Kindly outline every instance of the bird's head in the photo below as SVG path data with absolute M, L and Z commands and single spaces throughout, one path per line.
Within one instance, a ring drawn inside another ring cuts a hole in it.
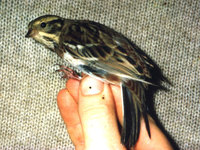
M 58 16 L 52 15 L 46 15 L 37 18 L 29 23 L 28 28 L 28 32 L 25 37 L 31 37 L 40 43 L 43 44 L 49 48 L 53 50 L 55 48 L 55 44 L 58 44 L 59 42 L 59 36 L 61 32 L 62 28 L 64 24 L 64 19 Z

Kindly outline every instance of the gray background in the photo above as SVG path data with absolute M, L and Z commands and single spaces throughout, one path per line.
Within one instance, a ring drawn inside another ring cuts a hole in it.
M 85 0 L 74 0 L 62 1 L 54 0 L 50 1 L 44 0 L 26 0 L 22 1 L 18 0 L 9 1 L 4 0 L 0 2 L 0 81 L 0 149 L 59 149 L 74 149 L 70 140 L 63 122 L 59 114 L 56 101 L 56 97 L 59 90 L 65 87 L 65 80 L 60 80 L 60 74 L 54 72 L 57 63 L 63 63 L 57 55 L 49 51 L 39 44 L 30 39 L 25 39 L 25 35 L 27 31 L 27 26 L 29 22 L 39 16 L 47 14 L 53 14 L 72 19 L 87 19 L 97 21 L 115 29 L 123 34 L 135 43 L 149 55 L 159 66 L 173 84 L 173 86 L 167 85 L 169 92 L 160 91 L 155 96 L 155 102 L 156 112 L 160 121 L 181 149 L 200 149 L 200 43 L 200 1 L 182 0 L 167 1 L 161 0 L 149 1 L 139 0 L 135 1 L 127 0 L 103 0 L 99 1 Z

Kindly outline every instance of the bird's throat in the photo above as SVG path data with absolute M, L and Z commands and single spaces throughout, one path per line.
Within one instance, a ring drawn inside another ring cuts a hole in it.
M 59 34 L 53 34 L 42 32 L 38 32 L 33 38 L 40 43 L 44 45 L 53 50 L 55 48 L 55 44 L 58 45 L 59 41 Z

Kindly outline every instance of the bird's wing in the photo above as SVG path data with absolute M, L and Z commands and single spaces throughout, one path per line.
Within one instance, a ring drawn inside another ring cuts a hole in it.
M 70 21 L 66 23 L 60 38 L 61 39 L 60 44 L 63 49 L 64 49 L 74 57 L 81 59 L 91 64 L 95 64 L 94 66 L 105 71 L 109 71 L 110 73 L 115 74 L 123 78 L 127 79 L 131 79 L 144 82 L 146 78 L 151 78 L 147 65 L 144 58 L 139 55 L 133 47 L 128 40 L 118 33 L 111 29 L 101 24 L 89 21 Z

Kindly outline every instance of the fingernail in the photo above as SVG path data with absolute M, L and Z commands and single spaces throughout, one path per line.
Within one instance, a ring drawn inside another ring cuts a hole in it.
M 82 95 L 86 96 L 89 95 L 93 95 L 98 94 L 103 91 L 104 83 L 96 79 L 92 78 L 88 76 L 89 77 L 84 78 L 81 83 L 81 89 Z

